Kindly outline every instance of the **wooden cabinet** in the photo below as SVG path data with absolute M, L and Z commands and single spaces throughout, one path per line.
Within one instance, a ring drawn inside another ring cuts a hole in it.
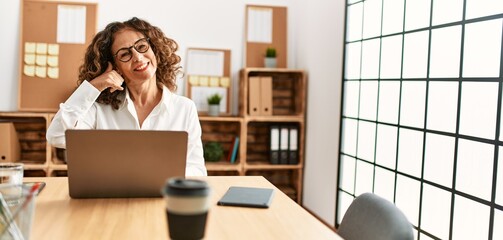
M 305 74 L 302 70 L 256 68 L 245 68 L 240 71 L 239 100 L 239 115 L 231 117 L 222 117 L 200 116 L 203 144 L 213 141 L 220 143 L 224 151 L 224 156 L 219 162 L 205 162 L 209 175 L 262 175 L 297 202 L 301 203 L 302 183 L 304 163 L 306 79 Z M 65 150 L 55 148 L 48 145 L 45 136 L 47 128 L 55 113 L 0 112 L 0 122 L 12 122 L 17 132 L 21 148 L 20 161 L 25 163 L 25 176 L 66 176 Z M 270 164 L 270 126 L 281 125 L 295 126 L 298 130 L 298 164 Z M 255 76 L 263 76 L 272 77 L 272 115 L 266 116 L 253 116 L 249 114 L 249 78 Z M 236 136 L 240 139 L 235 162 L 231 163 L 226 159 L 233 147 L 233 143 Z

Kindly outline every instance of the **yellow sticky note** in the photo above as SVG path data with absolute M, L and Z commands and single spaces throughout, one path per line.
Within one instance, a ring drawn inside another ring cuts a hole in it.
M 230 85 L 230 78 L 228 77 L 221 77 L 220 80 L 220 86 L 225 87 L 229 87 Z
M 39 54 L 47 54 L 47 43 L 36 43 L 36 53 Z
M 36 49 L 36 44 L 32 42 L 26 42 L 25 45 L 25 53 L 35 53 Z
M 35 54 L 25 54 L 24 59 L 25 64 L 34 65 L 35 63 Z
M 42 78 L 46 78 L 46 67 L 44 66 L 45 67 L 40 66 L 36 66 L 35 71 L 35 75 L 38 77 Z
M 53 55 L 59 55 L 59 45 L 57 44 L 49 44 L 48 47 L 48 54 Z
M 45 55 L 36 55 L 36 64 L 39 66 L 46 66 L 47 64 L 47 56 Z
M 199 85 L 202 86 L 208 86 L 208 84 L 209 80 L 207 76 L 200 76 L 199 79 Z
M 27 76 L 31 76 L 32 78 L 35 74 L 35 66 L 33 65 L 24 65 L 23 73 Z
M 56 68 L 50 67 L 48 67 L 47 72 L 48 77 L 54 79 L 58 79 L 59 77 L 59 68 L 55 67 Z
M 47 56 L 47 65 L 51 67 L 58 67 L 58 57 L 56 56 Z
M 199 78 L 198 76 L 190 75 L 189 77 L 189 81 L 190 85 L 195 86 L 197 86 L 199 83 Z
M 217 77 L 210 77 L 209 80 L 209 86 L 216 87 L 220 86 L 219 85 L 219 78 Z

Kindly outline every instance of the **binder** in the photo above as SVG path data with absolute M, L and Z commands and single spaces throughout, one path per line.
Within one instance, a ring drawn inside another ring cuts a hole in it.
M 237 137 L 235 137 L 232 141 L 230 147 L 229 146 L 229 150 L 226 160 L 227 158 L 227 162 L 231 162 L 233 151 L 235 143 L 236 145 Z
M 247 113 L 251 116 L 256 116 L 260 115 L 260 109 L 261 109 L 260 105 L 261 101 L 260 102 L 261 97 L 260 90 L 260 77 L 256 76 L 251 76 L 253 77 L 249 77 L 249 113 Z
M 273 108 L 272 101 L 273 97 L 272 92 L 273 87 L 272 84 L 272 77 L 270 76 L 262 76 L 264 77 L 260 77 L 260 87 L 261 91 L 260 106 L 260 115 L 265 116 L 272 116 L 272 106 Z
M 289 130 L 289 154 L 288 163 L 291 164 L 298 164 L 298 130 L 297 126 L 291 126 Z
M 239 137 L 236 137 L 234 143 L 233 149 L 232 152 L 232 156 L 230 161 L 231 163 L 235 163 L 237 155 L 239 144 Z
M 270 163 L 273 164 L 279 164 L 279 146 L 280 140 L 279 141 L 280 134 L 279 130 L 280 131 L 278 126 L 271 126 L 270 129 Z
M 288 164 L 289 150 L 288 152 L 289 144 L 289 128 L 286 126 L 282 126 L 280 129 L 280 155 L 279 164 Z
M 21 150 L 18 137 L 13 123 L 9 122 L 0 123 L 0 162 L 15 162 L 20 160 L 20 156 Z

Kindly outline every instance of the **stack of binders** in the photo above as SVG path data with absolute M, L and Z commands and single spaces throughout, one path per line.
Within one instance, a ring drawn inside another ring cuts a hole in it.
M 298 126 L 292 125 L 274 125 L 270 127 L 270 164 L 299 164 L 298 153 Z

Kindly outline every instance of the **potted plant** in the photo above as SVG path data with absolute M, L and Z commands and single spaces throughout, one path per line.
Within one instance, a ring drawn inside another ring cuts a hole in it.
M 276 66 L 276 61 L 277 63 L 276 57 L 277 57 L 276 53 L 276 49 L 273 47 L 269 47 L 266 49 L 266 53 L 264 61 L 264 66 L 267 68 L 275 68 Z
M 220 102 L 222 98 L 222 97 L 220 94 L 216 93 L 211 95 L 207 98 L 208 104 L 208 115 L 213 116 L 218 116 L 220 111 Z
M 220 161 L 220 160 L 222 157 L 224 152 L 222 147 L 220 143 L 218 142 L 207 142 L 204 146 L 204 157 L 205 161 L 214 162 Z

